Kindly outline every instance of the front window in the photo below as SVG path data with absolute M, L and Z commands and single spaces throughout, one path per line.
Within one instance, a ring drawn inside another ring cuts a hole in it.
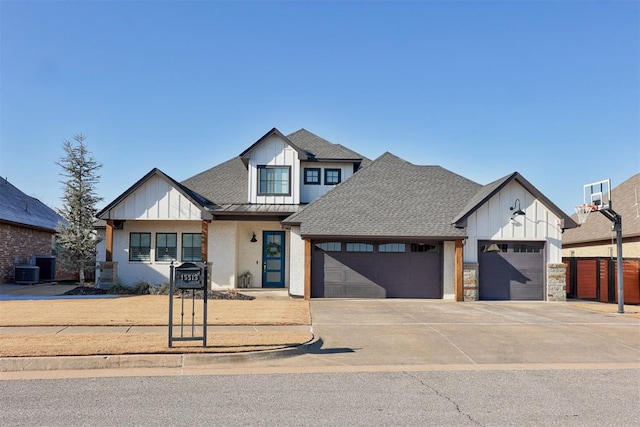
M 176 259 L 177 249 L 177 233 L 156 233 L 156 248 L 155 261 L 171 261 Z
M 259 195 L 290 195 L 290 167 L 258 166 L 259 178 Z
M 331 169 L 327 168 L 324 172 L 324 181 L 325 185 L 336 185 L 340 183 L 341 181 L 341 170 L 339 169 Z
M 319 185 L 320 183 L 320 168 L 305 168 L 304 171 L 304 184 L 311 185 Z
M 200 262 L 202 259 L 201 246 L 202 248 L 202 235 L 199 233 L 183 233 L 182 236 L 182 261 L 189 262 Z
M 150 261 L 150 255 L 151 233 L 130 233 L 129 256 L 129 261 Z

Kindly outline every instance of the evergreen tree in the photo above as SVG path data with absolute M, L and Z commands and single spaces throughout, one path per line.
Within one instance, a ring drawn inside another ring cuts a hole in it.
M 60 174 L 67 179 L 62 181 L 64 193 L 62 197 L 63 207 L 57 211 L 66 220 L 67 224 L 58 226 L 58 244 L 61 248 L 59 256 L 62 265 L 78 273 L 81 286 L 85 284 L 85 271 L 94 271 L 95 265 L 96 247 L 100 240 L 94 229 L 97 210 L 95 205 L 103 199 L 96 194 L 95 188 L 100 178 L 96 173 L 103 166 L 96 162 L 86 147 L 84 135 L 78 134 L 73 137 L 73 141 L 65 140 L 62 145 L 65 155 L 56 162 L 62 169 Z

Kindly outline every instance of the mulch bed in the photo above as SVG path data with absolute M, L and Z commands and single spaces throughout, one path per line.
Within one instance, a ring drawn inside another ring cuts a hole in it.
M 79 286 L 64 293 L 63 295 L 96 295 L 119 294 L 124 295 L 121 293 L 113 292 L 107 289 L 103 289 L 89 286 Z M 252 300 L 256 298 L 253 296 L 246 295 L 236 292 L 231 292 L 209 291 L 207 295 L 207 299 L 230 300 Z M 194 297 L 197 299 L 203 299 L 204 295 L 203 291 L 195 291 L 195 294 L 190 291 L 184 291 L 184 298 L 190 298 Z M 135 291 L 128 295 L 139 295 Z M 182 296 L 182 293 L 176 293 L 177 296 Z

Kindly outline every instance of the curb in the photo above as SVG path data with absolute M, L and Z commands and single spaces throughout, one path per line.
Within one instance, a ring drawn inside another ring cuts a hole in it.
M 252 361 L 269 360 L 290 357 L 315 351 L 321 347 L 323 343 L 322 339 L 314 337 L 311 341 L 298 346 L 281 349 L 240 353 L 216 353 L 148 354 L 114 355 L 80 356 L 42 357 L 8 357 L 0 358 L 0 372 L 40 371 L 57 370 L 125 369 L 130 368 L 175 368 L 240 363 Z

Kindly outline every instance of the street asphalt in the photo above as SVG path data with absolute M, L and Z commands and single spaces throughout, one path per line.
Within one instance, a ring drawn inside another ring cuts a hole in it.
M 311 301 L 313 341 L 300 347 L 281 350 L 235 354 L 181 354 L 0 358 L 0 379 L 11 379 L 26 371 L 118 369 L 141 368 L 165 370 L 164 374 L 193 370 L 250 370 L 258 366 L 276 371 L 283 369 L 349 371 L 404 368 L 423 369 L 477 369 L 519 366 L 525 368 L 564 366 L 613 369 L 620 368 L 640 368 L 640 306 L 625 306 L 626 314 L 616 314 L 617 305 L 588 302 L 462 302 L 398 299 L 371 300 L 341 299 L 320 299 Z M 0 293 L 6 299 L 27 297 L 29 292 L 14 285 L 0 285 Z M 50 288 L 43 286 L 35 297 L 53 297 Z M 264 294 L 274 298 L 288 298 L 285 292 Z M 31 328 L 30 333 L 51 333 L 50 329 Z M 109 328 L 100 327 L 101 334 Z M 10 333 L 5 327 L 0 333 Z M 36 287 L 29 291 L 36 295 Z

